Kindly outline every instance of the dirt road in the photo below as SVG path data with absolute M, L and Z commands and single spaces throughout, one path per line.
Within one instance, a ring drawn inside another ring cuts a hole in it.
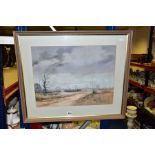
M 77 105 L 76 101 L 79 100 L 79 99 L 84 97 L 92 93 L 90 92 L 80 92 L 77 94 L 78 93 L 71 95 L 73 96 L 66 96 L 62 98 L 52 99 L 54 100 L 48 101 L 37 101 L 37 106 L 41 107 L 48 106 L 71 106 L 76 104 Z

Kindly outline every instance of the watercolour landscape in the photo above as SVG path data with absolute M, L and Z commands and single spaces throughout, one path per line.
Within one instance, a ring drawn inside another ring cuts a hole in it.
M 110 45 L 97 45 L 93 46 L 35 46 L 31 47 L 34 86 L 36 101 L 36 107 L 59 106 L 66 106 L 97 105 L 112 104 L 113 102 L 114 79 L 115 67 L 116 50 L 116 46 Z

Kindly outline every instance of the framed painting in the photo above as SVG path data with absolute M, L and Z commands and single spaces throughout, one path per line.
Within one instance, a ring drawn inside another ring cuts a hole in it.
M 128 80 L 128 75 L 130 56 L 131 47 L 132 31 L 116 31 L 112 32 L 106 31 L 76 31 L 72 32 L 14 32 L 16 54 L 18 66 L 19 84 L 21 99 L 23 117 L 25 122 L 41 122 L 64 121 L 88 120 L 97 119 L 121 119 L 125 117 L 126 104 L 127 100 Z

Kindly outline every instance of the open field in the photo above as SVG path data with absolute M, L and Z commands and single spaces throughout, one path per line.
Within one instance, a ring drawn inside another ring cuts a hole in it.
M 113 99 L 113 91 L 111 90 L 101 90 L 95 91 L 89 90 L 85 91 L 73 92 L 60 92 L 55 94 L 51 93 L 47 93 L 47 95 L 44 95 L 40 93 L 36 93 L 36 103 L 38 107 L 55 106 L 70 106 L 87 105 L 96 105 L 111 104 Z

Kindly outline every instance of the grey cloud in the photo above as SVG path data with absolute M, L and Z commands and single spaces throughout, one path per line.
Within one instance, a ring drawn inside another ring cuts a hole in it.
M 105 64 L 111 61 L 114 61 L 115 60 L 115 56 L 111 54 L 112 55 L 107 55 L 106 58 L 107 59 L 103 59 L 101 62 Z M 104 58 L 104 56 L 102 57 Z
M 70 57 L 73 53 L 79 51 L 77 52 L 84 53 L 85 51 L 85 46 L 81 47 L 75 46 L 68 47 L 70 46 L 65 46 L 59 47 L 56 46 L 52 47 L 32 47 L 33 68 L 35 74 L 36 71 L 38 75 L 43 73 L 47 73 L 51 75 L 61 74 L 65 73 L 66 74 L 71 74 L 76 77 L 80 79 L 81 76 L 87 76 L 92 74 L 105 73 L 109 73 L 114 72 L 115 63 L 115 59 L 116 47 L 114 46 L 93 46 L 88 48 L 91 49 L 93 53 L 90 51 L 90 57 L 87 58 L 94 58 L 91 54 L 95 54 L 94 56 L 99 55 L 98 56 L 94 62 L 84 63 L 83 61 L 81 65 L 79 65 L 81 62 L 79 56 L 77 60 L 75 58 L 75 64 L 73 58 L 72 61 L 68 60 L 64 61 L 66 59 L 66 55 Z M 49 65 L 46 65 L 46 61 L 48 61 Z M 83 60 L 86 61 L 88 61 L 87 60 Z
M 63 64 L 58 64 L 50 65 L 46 70 L 46 72 L 53 74 L 60 73 L 65 73 L 72 74 L 76 76 L 83 76 L 94 73 L 94 74 L 98 73 L 109 72 L 113 72 L 114 70 L 114 61 L 109 61 L 109 62 L 105 64 L 106 63 L 102 63 L 104 62 L 102 61 L 94 63 L 93 63 L 89 65 L 82 66 L 70 65 L 69 63 Z
M 64 52 L 65 53 L 71 53 L 73 48 L 74 48 L 76 47 L 61 46 L 63 47 L 57 46 L 51 46 L 53 47 L 49 46 L 50 47 L 46 46 L 41 47 L 35 46 L 37 47 L 32 47 L 31 46 L 32 52 L 33 50 L 32 55 L 34 58 L 35 60 L 35 56 L 38 55 L 39 55 L 39 61 L 48 60 L 56 59 L 61 60 L 62 60 Z
M 45 72 L 50 73 L 58 73 L 58 69 L 59 67 L 63 67 L 65 65 L 61 63 L 56 63 L 49 65 L 45 70 Z

